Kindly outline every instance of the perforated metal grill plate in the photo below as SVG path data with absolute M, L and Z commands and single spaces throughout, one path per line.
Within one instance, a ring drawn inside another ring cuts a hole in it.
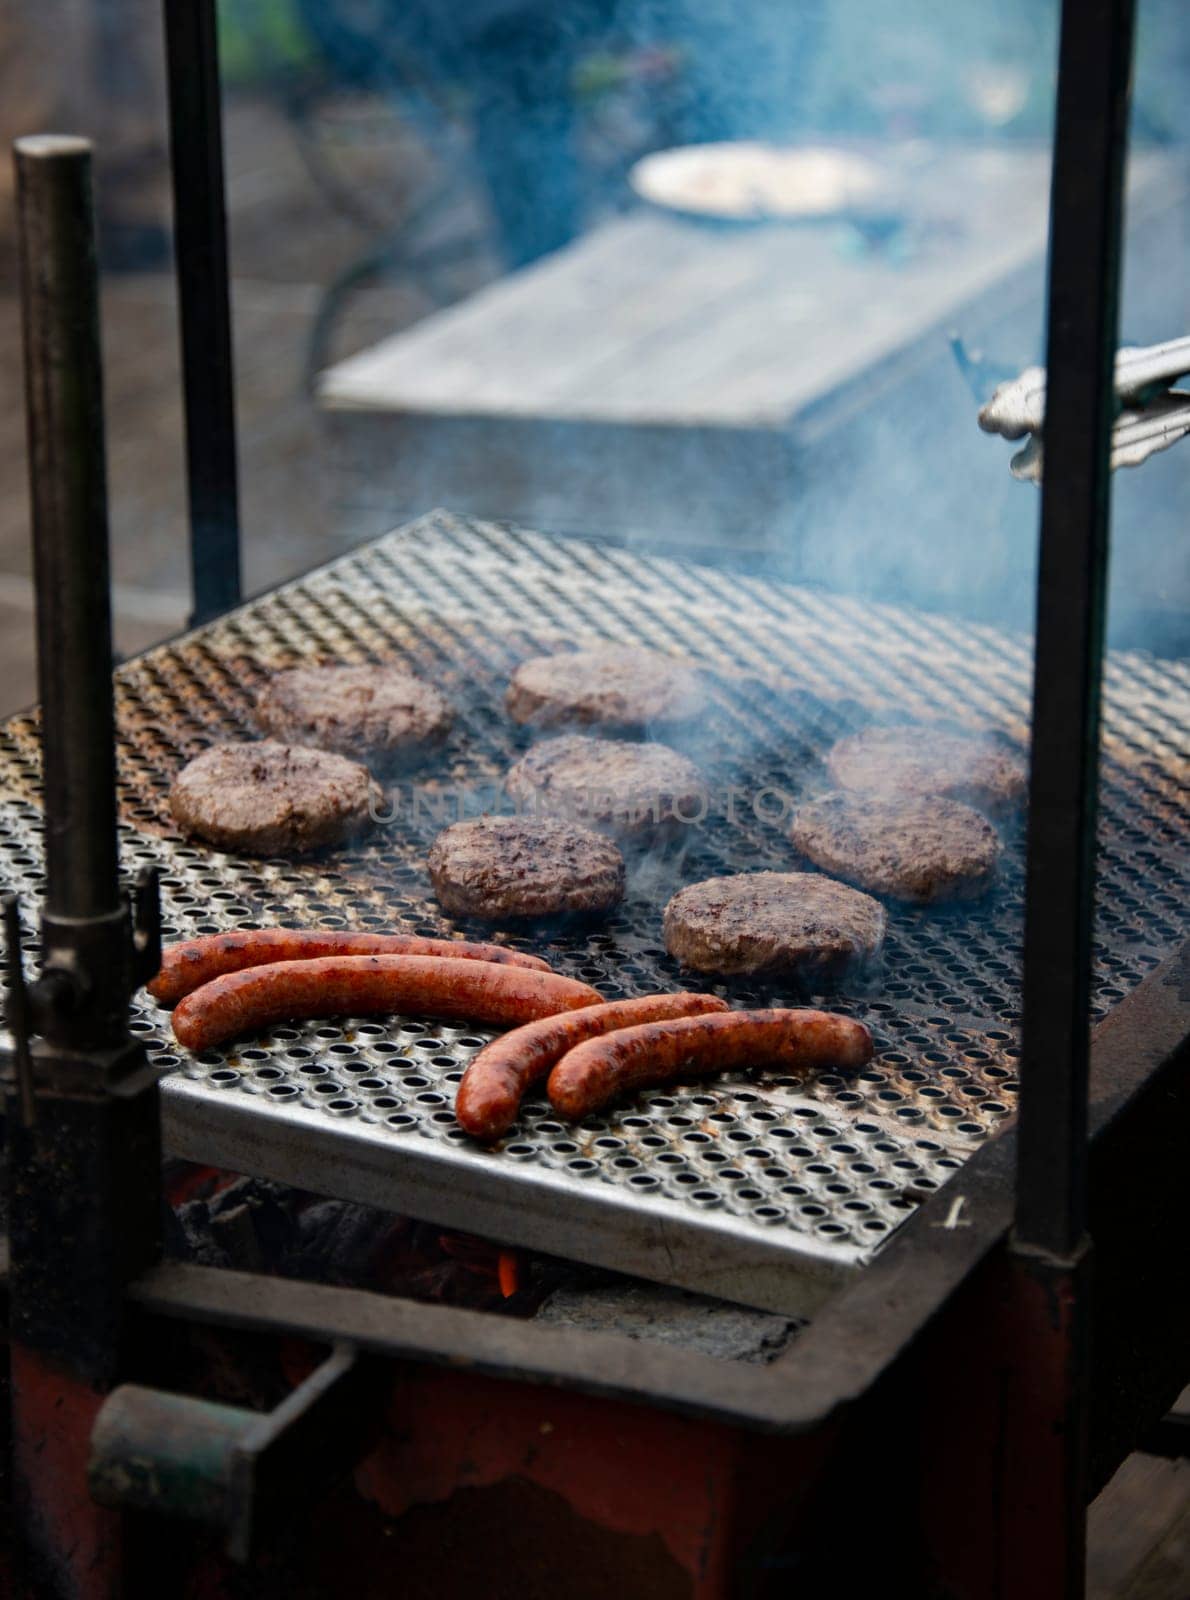
M 117 675 L 124 867 L 161 864 L 167 938 L 268 923 L 479 933 L 441 915 L 423 869 L 427 845 L 443 822 L 497 800 L 500 775 L 530 741 L 504 717 L 502 698 L 511 668 L 529 654 L 602 639 L 641 642 L 694 658 L 709 674 L 713 710 L 686 747 L 708 775 L 710 811 L 657 854 L 632 861 L 627 902 L 603 925 L 509 938 L 614 997 L 683 983 L 660 941 L 661 907 L 678 886 L 723 872 L 801 865 L 784 832 L 785 801 L 825 786 L 821 758 L 835 738 L 872 720 L 935 721 L 992 732 L 1023 751 L 1029 691 L 1029 644 L 983 627 L 439 515 L 411 526 L 122 668 Z M 451 1101 L 463 1067 L 489 1035 L 412 1016 L 280 1027 L 243 1045 L 193 1058 L 173 1047 L 165 1015 L 143 998 L 133 1020 L 163 1068 L 167 1140 L 177 1153 L 387 1207 L 477 1232 L 791 1313 L 810 1310 L 833 1279 L 862 1264 L 927 1192 L 938 1187 L 1014 1107 L 1023 833 L 1008 824 L 1001 885 L 982 904 L 939 909 L 891 907 L 883 971 L 862 987 L 808 999 L 865 1019 L 878 1039 L 878 1058 L 858 1078 L 737 1077 L 649 1093 L 574 1130 L 533 1099 L 503 1146 L 480 1151 L 455 1127 Z M 444 688 L 461 710 L 442 755 L 396 793 L 395 818 L 365 845 L 306 864 L 236 858 L 185 844 L 172 828 L 164 800 L 177 767 L 212 739 L 253 736 L 253 696 L 268 669 L 302 660 L 362 661 L 400 658 Z M 1107 1010 L 1181 935 L 1187 795 L 1179 759 L 1190 718 L 1190 670 L 1130 654 L 1108 663 L 1096 1011 Z M 41 886 L 35 726 L 19 718 L 0 730 L 0 879 L 36 900 Z M 806 995 L 734 984 L 719 989 L 736 1004 L 807 1003 Z

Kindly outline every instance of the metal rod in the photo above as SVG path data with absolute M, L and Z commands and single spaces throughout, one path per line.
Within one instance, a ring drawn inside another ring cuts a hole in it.
M 193 621 L 201 623 L 236 605 L 241 597 L 240 538 L 233 360 L 216 9 L 215 0 L 164 0 L 174 214 L 175 258 L 180 318 L 185 409 Z
M 46 826 L 46 911 L 59 918 L 96 918 L 115 912 L 120 904 L 117 875 L 114 727 L 110 685 L 111 650 L 105 456 L 97 273 L 94 252 L 90 144 L 81 138 L 49 135 L 19 139 L 14 147 L 19 215 L 27 422 L 37 606 L 38 673 L 41 704 Z
M 1120 269 L 1122 200 L 1135 0 L 1063 0 L 1051 210 L 1047 382 L 1036 641 L 1024 955 L 1020 1130 L 1015 1232 L 1019 1244 L 1066 1257 L 1077 1249 L 1085 1226 L 1090 958 L 1093 925 L 1101 676 L 1108 563 L 1109 447 L 1115 404 L 1113 381 Z
M 46 135 L 17 141 L 15 149 L 20 240 L 44 770 L 47 891 L 42 921 L 42 973 L 26 992 L 19 978 L 19 930 L 15 904 L 6 907 L 18 1076 L 5 1086 L 6 1166 L 10 1260 L 8 1311 L 14 1557 L 18 1592 L 84 1596 L 123 1594 L 118 1523 L 84 1496 L 83 1458 L 91 1421 L 125 1356 L 124 1288 L 159 1257 L 160 1123 L 156 1076 L 128 1025 L 128 997 L 135 982 L 129 910 L 118 885 L 116 779 L 98 285 L 91 196 L 91 146 L 83 139 Z M 154 932 L 145 892 L 145 962 Z
M 1090 966 L 1093 929 L 1102 664 L 1107 583 L 1111 432 L 1116 408 L 1114 378 L 1129 83 L 1136 0 L 1063 0 L 1051 200 L 1047 375 L 1034 682 L 1024 953 L 1021 1083 L 1014 1225 L 1005 1329 L 1007 1354 L 1001 1446 L 996 1593 L 1017 1600 L 1080 1600 L 1084 1594 L 1090 1354 L 1090 1241 L 1086 1238 L 1090 1032 Z
M 7 982 L 5 1021 L 11 1037 L 16 1069 L 16 1086 L 23 1126 L 32 1127 L 36 1119 L 36 1102 L 30 1040 L 32 1029 L 28 994 L 23 965 L 23 942 L 19 900 L 16 894 L 8 893 L 1 900 L 5 938 L 5 959 Z

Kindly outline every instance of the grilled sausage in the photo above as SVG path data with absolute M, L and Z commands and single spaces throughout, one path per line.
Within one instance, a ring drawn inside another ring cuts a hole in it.
M 172 1025 L 179 1044 L 198 1052 L 281 1021 L 402 1011 L 506 1027 L 600 1002 L 602 996 L 588 985 L 552 973 L 477 961 L 461 961 L 435 956 L 374 955 L 370 956 L 335 956 L 270 964 L 220 976 L 185 997 L 173 1012 Z
M 810 1009 L 771 1009 L 690 1017 L 635 1026 L 581 1044 L 564 1056 L 552 1071 L 547 1085 L 550 1101 L 559 1113 L 575 1121 L 637 1088 L 684 1078 L 705 1076 L 764 1063 L 786 1067 L 860 1067 L 872 1058 L 872 1039 L 865 1025 L 848 1018 Z
M 167 946 L 163 951 L 161 969 L 146 989 L 162 1005 L 173 1006 L 191 991 L 224 974 L 263 964 L 340 955 L 397 954 L 435 955 L 454 959 L 479 960 L 547 971 L 551 969 L 542 959 L 497 945 L 408 935 L 336 930 L 268 928 L 203 936 Z
M 534 1021 L 494 1040 L 476 1055 L 463 1075 L 456 1099 L 455 1112 L 459 1124 L 472 1136 L 489 1141 L 501 1137 L 514 1122 L 522 1098 L 531 1084 L 545 1077 L 562 1056 L 582 1042 L 632 1025 L 685 1016 L 727 1011 L 727 1003 L 713 996 L 694 993 L 652 995 L 587 1007 L 578 1012 Z

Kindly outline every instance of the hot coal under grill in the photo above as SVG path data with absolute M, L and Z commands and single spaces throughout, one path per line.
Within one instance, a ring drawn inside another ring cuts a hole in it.
M 423 865 L 430 840 L 445 822 L 499 803 L 499 778 L 531 739 L 502 712 L 509 672 L 526 655 L 603 639 L 646 644 L 693 657 L 710 677 L 713 710 L 687 747 L 709 778 L 708 816 L 657 851 L 631 858 L 628 899 L 605 923 L 509 937 L 613 998 L 683 983 L 661 940 L 661 908 L 677 887 L 717 873 L 799 867 L 784 822 L 786 800 L 824 787 L 823 755 L 836 738 L 873 720 L 932 721 L 989 732 L 1023 750 L 1031 673 L 1030 642 L 982 626 L 436 514 L 122 667 L 117 675 L 123 868 L 161 865 L 165 938 L 273 923 L 478 934 L 441 914 Z M 490 1034 L 412 1017 L 295 1025 L 194 1058 L 175 1049 L 165 1013 L 141 997 L 133 1019 L 163 1069 L 165 1140 L 174 1153 L 785 1312 L 811 1310 L 831 1282 L 867 1261 L 925 1194 L 938 1188 L 1014 1109 L 1024 826 L 1007 824 L 1002 882 L 986 902 L 937 910 L 892 905 L 882 973 L 827 996 L 751 984 L 714 985 L 735 1004 L 823 1003 L 869 1023 L 878 1055 L 859 1077 L 733 1077 L 651 1092 L 574 1129 L 555 1119 L 543 1097 L 529 1099 L 513 1132 L 493 1151 L 477 1148 L 455 1125 L 451 1103 L 463 1067 Z M 307 863 L 234 857 L 182 842 L 168 817 L 166 791 L 181 762 L 215 739 L 253 737 L 253 697 L 267 670 L 305 660 L 357 661 L 403 659 L 450 694 L 461 714 L 440 757 L 396 786 L 393 820 L 364 845 Z M 1139 981 L 1180 936 L 1187 801 L 1176 752 L 1190 725 L 1190 668 L 1133 654 L 1108 662 L 1095 1010 L 1101 1015 Z M 36 721 L 20 716 L 0 730 L 0 877 L 34 898 L 42 892 Z

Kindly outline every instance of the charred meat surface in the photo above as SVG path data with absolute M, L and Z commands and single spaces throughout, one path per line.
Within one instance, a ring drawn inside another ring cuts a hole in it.
M 956 799 L 993 814 L 1006 814 L 1022 802 L 1026 789 L 1025 767 L 1016 756 L 992 739 L 918 726 L 869 727 L 838 742 L 827 755 L 827 769 L 839 788 L 886 799 L 895 796 Z
M 456 1118 L 467 1133 L 489 1141 L 501 1137 L 514 1124 L 525 1090 L 545 1076 L 564 1055 L 585 1040 L 640 1023 L 675 1017 L 728 1011 L 726 1000 L 706 994 L 679 993 L 650 995 L 591 1006 L 575 1012 L 530 1023 L 501 1036 L 479 1051 L 465 1071 L 456 1098 Z
M 614 730 L 645 728 L 653 724 L 688 724 L 704 712 L 706 698 L 698 673 L 685 663 L 662 653 L 637 647 L 609 645 L 570 653 L 532 658 L 515 670 L 506 695 L 507 711 L 514 721 L 539 727 L 598 726 Z
M 540 958 L 498 945 L 415 935 L 324 929 L 255 928 L 243 931 L 208 935 L 167 945 L 163 950 L 161 969 L 146 989 L 161 1004 L 173 1006 L 195 989 L 223 974 L 273 962 L 361 954 L 422 954 L 523 966 L 548 971 L 548 964 Z
M 579 825 L 542 818 L 486 817 L 454 824 L 436 838 L 428 855 L 428 868 L 438 901 L 449 914 L 495 921 L 607 912 L 624 897 L 626 865 L 615 843 Z
M 571 817 L 590 827 L 625 837 L 646 837 L 659 829 L 673 828 L 676 820 L 696 818 L 706 810 L 707 783 L 694 761 L 665 745 L 578 735 L 564 735 L 539 742 L 506 773 L 505 788 L 518 805 L 539 815 Z
M 870 892 L 917 903 L 977 898 L 988 890 L 996 876 L 1002 848 L 997 834 L 985 817 L 968 805 L 950 799 L 901 797 L 885 800 L 834 792 L 802 807 L 792 820 L 791 839 L 799 851 L 817 866 Z
M 686 967 L 699 972 L 738 976 L 833 978 L 872 959 L 881 950 L 887 919 L 883 908 L 875 899 L 819 874 L 759 872 L 710 879 L 685 887 L 670 900 L 664 914 L 665 948 Z
M 225 974 L 184 996 L 171 1015 L 174 1035 L 183 1047 L 198 1052 L 235 1038 L 249 1037 L 281 1021 L 397 1013 L 419 1014 L 509 1028 L 560 1012 L 600 1003 L 602 995 L 590 985 L 552 972 L 435 956 L 399 955 L 357 955 L 278 962 Z
M 392 766 L 420 760 L 446 737 L 454 718 L 453 708 L 439 690 L 400 668 L 376 665 L 336 666 L 301 666 L 273 673 L 255 705 L 255 716 L 262 730 L 279 739 L 356 758 L 375 766 Z
M 175 777 L 168 796 L 172 814 L 183 831 L 223 850 L 261 855 L 299 855 L 340 844 L 367 831 L 384 795 L 365 767 L 331 752 L 268 741 L 214 745 L 190 761 Z
M 857 1069 L 872 1060 L 873 1042 L 867 1026 L 850 1018 L 810 1009 L 770 1009 L 689 1016 L 629 1026 L 578 1044 L 559 1060 L 548 1079 L 548 1094 L 555 1111 L 575 1121 L 640 1088 L 766 1065 L 803 1071 L 825 1068 Z

